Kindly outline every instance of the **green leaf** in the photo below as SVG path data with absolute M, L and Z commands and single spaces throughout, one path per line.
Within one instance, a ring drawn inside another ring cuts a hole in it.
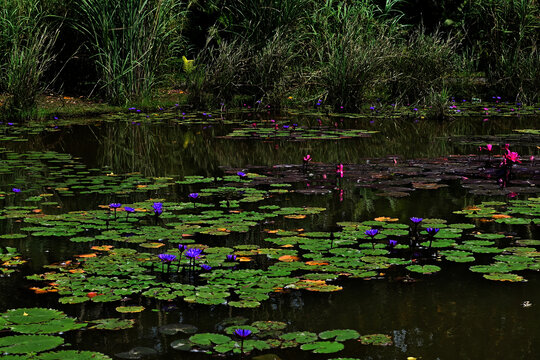
M 365 345 L 379 345 L 384 346 L 391 345 L 392 343 L 392 339 L 389 335 L 383 334 L 373 334 L 369 335 L 366 335 L 360 336 L 360 342 Z
M 231 341 L 231 338 L 227 336 L 221 334 L 211 333 L 200 333 L 202 334 L 197 334 L 190 337 L 189 340 L 193 343 L 198 345 L 209 346 L 212 344 L 222 344 Z
M 10 354 L 21 354 L 34 353 L 52 349 L 64 343 L 64 338 L 56 336 L 38 335 L 19 335 L 17 336 L 9 336 L 0 338 L 0 352 Z
M 301 347 L 302 350 L 308 351 L 310 350 L 315 353 L 334 353 L 340 351 L 345 348 L 343 344 L 338 342 L 320 341 L 321 342 L 316 342 L 305 344 L 304 343 Z
M 356 339 L 361 335 L 355 330 L 349 329 L 346 329 L 342 330 L 333 330 L 321 332 L 319 335 L 320 338 L 324 340 L 335 338 L 335 341 L 344 341 L 352 339 Z
M 35 360 L 111 360 L 110 356 L 97 352 L 88 351 L 66 350 L 61 351 L 44 353 L 39 355 Z

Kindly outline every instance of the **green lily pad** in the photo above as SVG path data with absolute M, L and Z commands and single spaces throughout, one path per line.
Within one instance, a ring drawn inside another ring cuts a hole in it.
M 438 266 L 434 265 L 410 265 L 405 268 L 408 270 L 414 272 L 425 274 L 429 274 L 437 272 L 441 270 L 442 269 Z
M 111 360 L 110 356 L 97 352 L 88 351 L 66 350 L 60 351 L 43 353 L 36 357 L 37 360 Z
M 31 324 L 20 324 L 11 326 L 12 331 L 25 334 L 50 334 L 69 331 L 79 329 L 86 326 L 88 324 L 80 323 L 76 323 L 75 319 L 69 318 L 65 318 L 61 319 L 57 319 L 51 320 L 45 323 Z
M 387 346 L 392 344 L 392 340 L 391 336 L 384 334 L 373 334 L 369 335 L 365 335 L 361 336 L 359 340 L 362 344 L 367 345 L 374 345 Z
M 353 339 L 357 339 L 360 335 L 356 330 L 348 329 L 344 329 L 342 330 L 333 330 L 321 332 L 319 335 L 320 338 L 324 340 L 335 338 L 336 339 L 334 340 L 339 342 L 348 340 Z
M 60 311 L 52 309 L 40 308 L 21 308 L 17 309 L 9 310 L 1 315 L 6 321 L 16 324 L 32 324 L 50 322 L 48 321 L 61 319 L 67 317 L 64 313 Z
M 91 329 L 108 330 L 116 330 L 132 328 L 136 322 L 132 319 L 126 319 L 110 318 L 105 319 L 97 319 L 90 322 L 96 324 L 89 328 Z
M 144 311 L 145 307 L 143 306 L 121 306 L 116 308 L 116 311 L 122 313 L 138 313 Z
M 0 352 L 10 354 L 24 354 L 41 352 L 43 351 L 52 349 L 57 347 L 64 343 L 64 339 L 58 336 L 36 335 L 19 335 L 15 336 L 7 336 L 0 339 Z
M 322 341 L 318 341 L 320 342 L 315 342 L 301 345 L 301 349 L 307 351 L 311 351 L 314 353 L 334 353 L 340 351 L 344 349 L 344 345 L 342 343 L 336 342 Z
M 524 282 L 528 281 L 521 276 L 511 273 L 494 273 L 492 274 L 484 274 L 483 277 L 489 280 L 499 281 L 520 282 Z
M 295 342 L 300 344 L 309 343 L 316 341 L 318 338 L 317 334 L 310 332 L 293 332 L 291 333 L 287 333 L 280 336 L 281 339 L 288 341 L 295 341 Z
M 193 343 L 199 345 L 205 346 L 209 346 L 213 344 L 219 345 L 227 342 L 231 341 L 231 338 L 225 335 L 213 333 L 201 333 L 192 336 L 188 339 Z

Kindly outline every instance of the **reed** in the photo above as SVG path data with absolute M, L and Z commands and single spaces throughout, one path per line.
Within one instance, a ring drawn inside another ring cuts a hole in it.
M 48 18 L 41 5 L 41 0 L 3 0 L 0 12 L 0 89 L 8 94 L 4 112 L 2 116 L 14 119 L 25 120 L 35 116 L 37 110 L 36 101 L 37 95 L 44 90 L 45 86 L 42 82 L 43 76 L 56 57 L 52 50 L 59 33 L 59 25 L 52 22 L 47 22 Z
M 94 60 L 100 75 L 99 81 L 108 100 L 115 104 L 123 104 L 131 100 L 139 101 L 150 96 L 152 92 L 161 81 L 161 70 L 170 58 L 172 51 L 181 39 L 172 35 L 178 34 L 174 26 L 182 22 L 178 19 L 185 15 L 186 8 L 181 8 L 179 1 L 169 0 L 127 0 L 123 1 L 107 0 L 82 0 L 77 3 L 79 22 L 73 24 L 76 28 L 86 35 L 91 49 L 94 54 Z

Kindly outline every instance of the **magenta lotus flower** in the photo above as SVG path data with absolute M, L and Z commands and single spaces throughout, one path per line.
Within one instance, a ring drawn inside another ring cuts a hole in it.
M 343 178 L 344 174 L 344 168 L 343 163 L 342 165 L 341 163 L 337 165 L 336 170 L 336 174 L 339 178 Z
M 307 154 L 307 155 L 303 157 L 303 161 L 307 163 L 308 162 L 312 160 L 312 159 L 310 154 Z
M 491 151 L 492 151 L 492 144 L 487 144 L 486 146 L 486 150 Z
M 506 156 L 506 158 L 514 163 L 517 162 L 521 163 L 520 159 L 520 155 L 516 152 L 509 152 Z

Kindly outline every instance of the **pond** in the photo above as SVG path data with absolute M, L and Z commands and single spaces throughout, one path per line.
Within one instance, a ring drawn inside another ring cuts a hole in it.
M 91 119 L 71 119 L 38 124 L 0 124 L 0 193 L 1 283 L 0 308 L 0 351 L 5 359 L 199 359 L 215 357 L 257 359 L 429 359 L 532 358 L 540 349 L 540 251 L 540 183 L 538 109 L 493 105 L 467 106 L 450 121 L 426 121 L 418 114 L 399 116 L 385 112 L 366 115 L 251 111 L 204 113 L 177 109 L 148 113 L 134 111 Z M 510 159 L 513 152 L 520 154 L 519 162 Z

